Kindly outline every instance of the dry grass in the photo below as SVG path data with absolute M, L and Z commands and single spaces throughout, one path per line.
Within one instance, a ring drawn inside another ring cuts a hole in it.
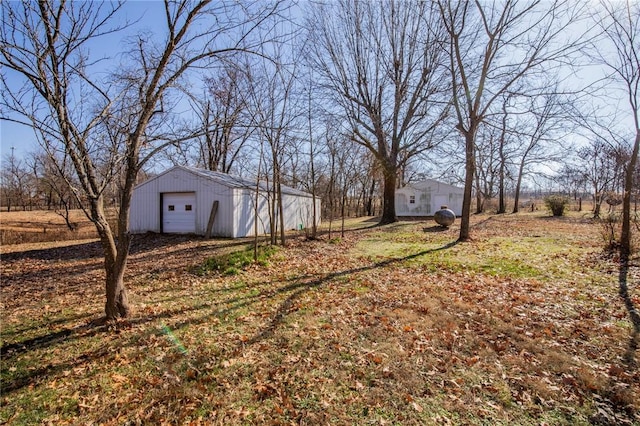
M 77 228 L 73 231 L 68 228 L 63 217 L 54 211 L 41 210 L 43 211 L 24 211 L 0 212 L 0 244 L 4 246 L 8 245 L 75 240 L 97 238 L 97 234 L 94 226 L 87 218 L 81 210 L 74 210 L 70 212 L 70 222 Z
M 551 219 L 538 212 L 515 215 L 473 217 L 472 243 L 454 244 L 458 229 L 441 230 L 428 222 L 404 222 L 370 229 L 371 222 L 350 221 L 346 235 L 310 242 L 295 240 L 275 254 L 267 266 L 251 266 L 236 276 L 198 275 L 192 272 L 209 258 L 244 246 L 245 241 L 210 241 L 196 238 L 140 236 L 135 240 L 127 280 L 135 310 L 134 318 L 108 326 L 97 325 L 103 305 L 101 260 L 98 244 L 88 242 L 46 250 L 18 251 L 2 256 L 2 391 L 0 422 L 11 424 L 200 424 L 532 424 L 629 424 L 638 423 L 640 372 L 628 361 L 638 354 L 630 346 L 631 329 L 624 306 L 617 296 L 617 266 L 602 255 L 597 225 L 580 215 Z M 633 299 L 637 302 L 638 268 L 632 268 L 630 279 Z

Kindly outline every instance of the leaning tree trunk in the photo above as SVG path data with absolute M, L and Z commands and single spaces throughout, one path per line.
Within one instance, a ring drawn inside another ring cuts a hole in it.
M 286 246 L 285 220 L 284 215 L 283 196 L 282 194 L 280 178 L 278 176 L 277 188 L 278 210 L 279 214 L 280 238 L 280 242 L 283 247 Z

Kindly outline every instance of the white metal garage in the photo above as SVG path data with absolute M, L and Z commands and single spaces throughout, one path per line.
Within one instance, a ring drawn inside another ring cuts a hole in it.
M 458 187 L 433 180 L 426 180 L 419 182 L 411 183 L 400 189 L 396 190 L 395 203 L 397 216 L 433 216 L 438 209 L 445 205 L 460 217 L 462 211 L 463 189 Z
M 257 191 L 256 182 L 221 173 L 180 166 L 176 166 L 138 185 L 134 190 L 131 205 L 129 231 L 133 233 L 153 232 L 164 233 L 192 233 L 205 235 L 209 229 L 211 235 L 236 238 L 254 235 L 257 223 L 258 234 L 270 233 L 269 203 L 273 201 L 273 192 L 261 184 Z M 311 194 L 291 188 L 282 186 L 285 229 L 289 230 L 310 227 L 313 220 L 313 198 Z M 317 223 L 320 223 L 320 200 L 316 199 Z

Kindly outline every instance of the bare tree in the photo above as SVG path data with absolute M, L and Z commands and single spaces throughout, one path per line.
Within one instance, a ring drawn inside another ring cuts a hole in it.
M 498 205 L 497 214 L 502 214 L 506 213 L 505 189 L 506 184 L 507 164 L 507 156 L 508 158 L 507 148 L 510 137 L 510 134 L 508 126 L 508 107 L 510 99 L 509 95 L 504 97 L 502 104 L 499 131 L 499 143 L 498 152 L 499 158 L 498 181 Z
M 284 225 L 284 210 L 282 192 L 281 188 L 284 183 L 284 170 L 287 147 L 296 138 L 293 134 L 293 126 L 301 118 L 302 110 L 301 99 L 295 95 L 298 73 L 297 62 L 290 57 L 286 57 L 286 52 L 279 50 L 272 55 L 278 58 L 275 62 L 263 60 L 253 66 L 251 71 L 249 100 L 247 106 L 254 119 L 254 123 L 261 142 L 266 142 L 269 155 L 268 159 L 271 172 L 267 178 L 270 183 L 273 197 L 271 201 L 271 243 L 275 244 L 278 240 L 276 230 L 280 233 L 279 240 L 282 245 L 286 245 L 286 239 Z
M 500 164 L 501 129 L 489 125 L 479 129 L 476 140 L 475 159 L 476 169 L 475 176 L 476 212 L 478 214 L 485 211 L 485 203 L 495 197 L 499 178 Z
M 362 210 L 361 214 L 364 216 L 375 216 L 375 206 L 376 202 L 380 177 L 378 171 L 378 165 L 373 155 L 370 152 L 361 156 L 361 168 L 358 175 L 356 179 L 360 185 L 361 196 L 362 200 Z
M 395 193 L 401 162 L 430 148 L 431 134 L 445 116 L 448 103 L 443 101 L 442 92 L 448 87 L 441 66 L 443 33 L 441 22 L 431 2 L 419 2 L 343 0 L 318 7 L 311 12 L 308 23 L 316 47 L 312 53 L 311 61 L 321 84 L 334 104 L 344 115 L 354 142 L 364 146 L 375 155 L 384 177 L 384 192 L 381 224 L 396 222 Z
M 338 159 L 339 155 L 338 146 L 346 147 L 343 145 L 338 145 L 337 141 L 342 137 L 333 121 L 327 121 L 325 124 L 325 130 L 322 139 L 323 143 L 326 148 L 328 160 L 328 179 L 326 179 L 326 190 L 323 199 L 323 203 L 325 211 L 324 216 L 329 218 L 328 235 L 328 239 L 332 238 L 333 221 L 335 216 L 335 207 L 336 203 L 335 196 L 337 191 Z
M 333 219 L 338 215 L 341 221 L 341 236 L 344 238 L 345 220 L 349 213 L 349 204 L 351 196 L 357 191 L 355 184 L 362 173 L 369 172 L 361 167 L 366 156 L 366 148 L 359 146 L 354 147 L 349 144 L 351 136 L 340 133 L 335 127 L 328 124 L 324 138 L 330 165 L 329 170 L 329 184 L 325 198 L 327 200 L 329 221 L 329 239 L 331 236 Z
M 544 1 L 540 0 L 525 3 L 514 0 L 496 2 L 437 0 L 439 10 L 449 36 L 448 48 L 450 73 L 453 92 L 453 104 L 456 115 L 456 127 L 463 137 L 465 146 L 465 179 L 463 205 L 459 240 L 464 241 L 470 238 L 470 217 L 472 190 L 476 168 L 475 144 L 478 131 L 493 107 L 504 95 L 515 89 L 516 84 L 525 79 L 547 81 L 543 78 L 543 73 L 551 73 L 554 65 L 568 55 L 576 46 L 577 42 L 569 40 L 569 26 L 576 20 L 581 4 L 565 0 Z
M 321 212 L 317 211 L 316 200 L 318 196 L 318 190 L 317 186 L 319 177 L 318 169 L 317 158 L 321 152 L 320 144 L 316 142 L 316 126 L 314 118 L 314 112 L 317 112 L 314 107 L 313 99 L 314 89 L 313 73 L 308 73 L 306 77 L 307 78 L 306 87 L 307 85 L 306 96 L 306 109 L 308 149 L 308 164 L 306 182 L 306 188 L 312 195 L 313 208 L 312 213 L 312 225 L 310 234 L 307 230 L 307 238 L 313 239 L 317 239 L 317 218 L 320 217 Z
M 72 231 L 77 229 L 77 223 L 71 222 L 71 210 L 77 207 L 78 204 L 69 183 L 75 188 L 79 183 L 74 179 L 73 167 L 67 155 L 60 158 L 53 158 L 45 152 L 39 152 L 32 155 L 30 164 L 33 176 L 40 182 L 44 191 L 46 191 L 47 207 L 49 209 L 53 208 L 56 214 L 60 215 L 65 221 L 67 228 Z
M 621 90 L 628 103 L 627 110 L 631 118 L 630 122 L 633 126 L 634 133 L 630 158 L 625 169 L 625 180 L 623 198 L 623 215 L 621 237 L 621 259 L 627 262 L 631 253 L 631 197 L 634 174 L 638 160 L 638 154 L 640 147 L 640 4 L 636 2 L 616 2 L 605 0 L 600 2 L 600 8 L 594 16 L 594 22 L 601 29 L 604 40 L 612 46 L 611 54 L 605 53 L 605 49 L 594 48 L 595 58 L 610 71 L 606 81 L 613 83 L 613 87 Z M 640 324 L 635 325 L 640 328 Z
M 587 193 L 587 182 L 583 167 L 584 166 L 566 159 L 564 164 L 555 177 L 555 181 L 560 185 L 558 186 L 568 193 L 573 195 L 574 200 L 578 200 L 579 204 L 579 212 L 582 208 L 582 194 Z
M 594 138 L 585 146 L 579 149 L 577 155 L 581 161 L 580 168 L 583 176 L 583 180 L 591 186 L 593 199 L 593 217 L 596 218 L 600 217 L 602 204 L 605 200 L 606 193 L 614 190 L 614 185 L 618 171 L 617 149 L 608 141 L 598 138 Z
M 513 160 L 516 170 L 513 213 L 517 213 L 519 209 L 520 194 L 524 177 L 529 173 L 533 173 L 532 166 L 549 165 L 558 161 L 561 155 L 568 150 L 562 150 L 560 141 L 571 131 L 570 121 L 565 116 L 562 94 L 557 91 L 551 91 L 540 96 L 528 99 L 523 105 L 524 111 L 517 113 L 517 118 L 513 124 L 512 132 L 516 135 L 518 142 L 513 155 Z
M 602 35 L 591 47 L 589 55 L 592 60 L 606 69 L 607 73 L 603 80 L 601 90 L 596 92 L 596 100 L 605 100 L 604 109 L 616 116 L 616 120 L 605 127 L 605 134 L 627 150 L 628 156 L 623 168 L 624 174 L 624 181 L 622 199 L 622 219 L 619 248 L 620 256 L 620 266 L 618 278 L 619 294 L 624 303 L 633 326 L 633 332 L 626 359 L 632 365 L 640 334 L 640 313 L 629 293 L 628 277 L 632 252 L 632 217 L 631 202 L 633 192 L 638 190 L 636 177 L 640 144 L 640 4 L 636 2 L 616 2 L 608 0 L 601 0 L 599 6 L 593 15 L 593 23 Z
M 108 320 L 130 315 L 129 301 L 123 279 L 131 240 L 128 230 L 130 201 L 138 173 L 147 160 L 164 147 L 169 132 L 166 128 L 164 138 L 157 137 L 166 116 L 171 91 L 185 74 L 196 66 L 206 66 L 222 56 L 240 50 L 250 50 L 248 35 L 260 24 L 276 13 L 279 4 L 256 3 L 252 7 L 236 7 L 232 3 L 204 1 L 194 2 L 164 0 L 165 33 L 158 37 L 148 33 L 138 33 L 132 40 L 127 63 L 121 65 L 117 73 L 116 84 L 102 81 L 93 74 L 97 60 L 89 56 L 88 44 L 99 37 L 108 35 L 120 29 L 111 24 L 121 9 L 121 4 L 89 2 L 57 2 L 42 0 L 38 2 L 2 2 L 1 55 L 0 64 L 8 71 L 2 75 L 3 107 L 23 118 L 18 120 L 41 131 L 49 152 L 64 151 L 73 164 L 79 186 L 73 188 L 78 201 L 98 231 L 105 256 L 106 288 L 105 314 Z M 119 208 L 116 229 L 109 223 L 105 206 L 105 191 L 116 178 L 120 180 Z M 214 17 L 210 26 L 202 24 L 206 16 Z
M 2 182 L 2 190 L 5 204 L 8 212 L 20 205 L 25 211 L 28 202 L 29 194 L 28 185 L 29 173 L 21 160 L 15 156 L 13 147 L 11 153 L 3 158 L 3 163 L 2 170 L 0 174 L 0 178 Z
M 192 103 L 202 122 L 202 136 L 198 137 L 198 163 L 209 170 L 229 173 L 250 136 L 254 128 L 250 126 L 249 120 L 246 116 L 246 93 L 248 89 L 248 73 L 237 63 L 227 63 L 216 75 L 205 78 L 206 93 L 202 99 L 194 99 Z

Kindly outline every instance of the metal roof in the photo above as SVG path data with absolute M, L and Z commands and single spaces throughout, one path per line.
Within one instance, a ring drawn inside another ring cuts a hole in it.
M 256 186 L 256 181 L 250 180 L 220 172 L 178 165 L 171 168 L 150 179 L 142 184 L 158 178 L 163 175 L 168 173 L 175 169 L 181 169 L 203 178 L 211 180 L 228 187 L 237 188 L 251 189 L 255 190 Z M 281 184 L 281 190 L 283 194 L 307 197 L 312 197 L 312 194 L 290 187 Z M 261 190 L 266 192 L 273 189 L 262 180 L 259 184 Z

